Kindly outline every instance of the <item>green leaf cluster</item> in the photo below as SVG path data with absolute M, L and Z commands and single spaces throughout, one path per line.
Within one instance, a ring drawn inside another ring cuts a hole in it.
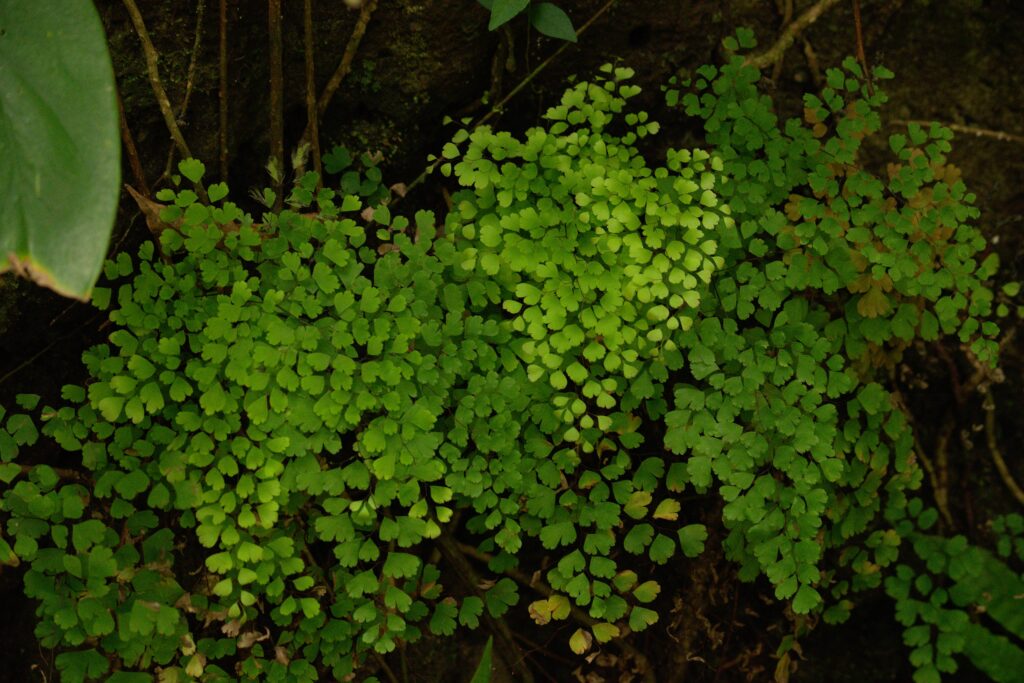
M 65 407 L 43 409 L 44 431 L 68 451 L 78 452 L 90 486 L 66 485 L 46 466 L 5 471 L 16 482 L 3 497 L 14 548 L 0 547 L 8 561 L 29 562 L 25 592 L 40 601 L 38 635 L 47 645 L 96 646 L 116 670 L 178 669 L 190 677 L 220 676 L 234 659 L 240 680 L 310 681 L 348 676 L 365 651 L 389 652 L 399 640 L 414 641 L 427 624 L 443 630 L 450 603 L 443 602 L 438 570 L 408 550 L 437 535 L 452 513 L 439 422 L 454 383 L 466 381 L 476 349 L 501 334 L 497 326 L 446 311 L 442 262 L 434 253 L 432 215 L 391 219 L 385 203 L 364 212 L 363 197 L 382 197 L 379 170 L 347 171 L 351 160 L 337 151 L 326 159 L 328 169 L 342 172 L 343 193 L 318 189 L 315 176 L 302 177 L 288 198 L 290 209 L 258 225 L 217 191 L 218 204 L 202 205 L 191 190 L 163 191 L 163 220 L 174 227 L 140 249 L 137 260 L 123 254 L 106 265 L 106 277 L 123 282 L 108 296 L 116 332 L 83 356 L 91 377 L 87 387 L 64 387 Z M 7 424 L 5 461 L 16 455 L 16 446 L 34 439 L 34 423 L 14 415 Z M 100 673 L 88 650 L 73 650 L 65 659 L 68 680 Z M 286 635 L 268 650 L 247 636 L 262 619 Z M 493 614 L 515 600 L 504 583 L 486 594 Z M 481 612 L 475 598 L 464 601 L 458 619 L 475 625 Z M 203 165 L 187 160 L 179 170 L 195 181 Z M 178 568 L 181 556 L 203 558 L 199 567 Z
M 747 578 L 766 574 L 779 598 L 792 598 L 794 611 L 805 612 L 822 607 L 824 585 L 837 601 L 825 617 L 843 619 L 847 593 L 879 585 L 880 571 L 894 562 L 901 537 L 881 523 L 881 510 L 905 503 L 905 492 L 918 486 L 921 474 L 913 460 L 911 431 L 884 386 L 885 375 L 912 342 L 954 333 L 984 361 L 994 361 L 996 326 L 991 320 L 993 295 L 985 285 L 997 266 L 993 257 L 982 258 L 986 240 L 970 222 L 978 213 L 956 169 L 946 162 L 951 132 L 939 126 L 913 126 L 888 140 L 895 158 L 880 178 L 861 161 L 863 142 L 882 128 L 877 108 L 885 102 L 884 91 L 870 85 L 855 59 L 827 72 L 827 85 L 819 95 L 806 95 L 802 119 L 779 121 L 770 98 L 758 91 L 759 73 L 737 55 L 723 67 L 701 66 L 694 79 L 667 89 L 667 103 L 703 120 L 706 140 L 721 159 L 723 171 L 719 189 L 737 228 L 719 231 L 719 255 L 724 262 L 702 304 L 700 321 L 679 339 L 693 380 L 676 384 L 674 408 L 666 416 L 666 446 L 686 459 L 679 477 L 702 491 L 715 486 L 724 500 L 725 548 Z M 730 49 L 753 47 L 752 36 L 742 31 Z M 881 67 L 873 75 L 876 83 L 892 75 Z M 833 556 L 826 574 L 823 559 Z
M 371 654 L 505 614 L 519 602 L 518 585 L 508 576 L 467 588 L 432 558 L 431 545 L 458 517 L 498 575 L 540 553 L 551 595 L 524 608 L 539 625 L 566 619 L 578 608 L 593 621 L 568 639 L 575 653 L 658 623 L 658 566 L 679 567 L 719 542 L 747 580 L 764 576 L 797 613 L 822 611 L 830 622 L 846 618 L 856 592 L 886 584 L 906 619 L 919 672 L 944 671 L 972 641 L 949 588 L 924 583 L 899 550 L 909 543 L 931 572 L 971 587 L 961 540 L 924 536 L 935 515 L 907 498 L 921 482 L 908 423 L 886 388 L 886 371 L 913 340 L 956 334 L 983 359 L 994 360 L 990 275 L 969 194 L 946 161 L 947 131 L 913 128 L 891 142 L 896 159 L 881 180 L 858 160 L 862 140 L 878 131 L 882 91 L 868 89 L 854 61 L 828 74 L 828 89 L 807 99 L 804 119 L 779 124 L 753 70 L 738 57 L 722 68 L 703 67 L 690 92 L 668 89 L 669 102 L 703 121 L 709 150 L 667 149 L 663 166 L 650 164 L 639 147 L 660 125 L 628 104 L 639 92 L 630 69 L 607 66 L 590 82 L 577 83 L 522 137 L 488 127 L 459 131 L 444 149 L 441 171 L 459 185 L 443 221 L 423 210 L 409 217 L 393 212 L 379 169 L 338 149 L 323 158 L 339 187 L 320 187 L 313 173 L 298 178 L 282 212 L 255 219 L 229 200 L 226 186 L 211 185 L 206 205 L 190 189 L 164 190 L 161 239 L 105 264 L 111 287 L 96 292 L 116 329 L 83 357 L 89 381 L 64 388 L 62 406 L 0 416 L 0 475 L 5 483 L 0 563 L 27 563 L 26 592 L 39 602 L 39 638 L 65 650 L 57 661 L 65 681 L 159 675 L 165 680 L 311 681 L 349 678 Z M 81 459 L 76 475 L 14 461 L 37 437 L 36 420 L 61 448 Z M 190 159 L 178 169 L 195 183 L 205 169 Z M 270 207 L 277 199 L 268 189 L 257 198 Z
M 914 683 L 932 683 L 941 680 L 941 674 L 955 672 L 958 667 L 954 655 L 962 654 L 995 682 L 1008 683 L 1018 680 L 1024 665 L 1024 649 L 1019 645 L 1024 638 L 1024 613 L 1019 608 L 1019 597 L 1024 591 L 1024 575 L 1013 569 L 1009 563 L 1021 559 L 1011 557 L 1012 548 L 1004 540 L 1018 540 L 1021 530 L 1020 515 L 1011 515 L 996 519 L 993 525 L 999 540 L 996 553 L 969 544 L 964 536 L 943 537 L 929 532 L 938 516 L 934 508 L 926 508 L 920 499 L 912 499 L 905 510 L 891 513 L 898 531 L 912 549 L 884 582 L 886 591 L 895 603 L 897 620 L 904 626 L 904 641 L 910 650 L 910 660 L 915 668 Z M 972 617 L 982 613 L 987 616 L 983 622 Z

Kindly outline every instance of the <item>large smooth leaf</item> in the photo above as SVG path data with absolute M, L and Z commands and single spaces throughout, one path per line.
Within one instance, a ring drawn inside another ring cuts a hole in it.
M 491 13 L 488 29 L 492 31 L 504 24 L 525 10 L 529 4 L 530 0 L 492 0 L 490 9 Z
M 493 637 L 489 637 L 483 651 L 479 664 L 472 677 L 470 683 L 490 683 L 491 679 L 492 661 L 492 655 Z
M 0 0 L 0 272 L 11 268 L 64 295 L 87 299 L 102 267 L 116 213 L 120 179 L 120 147 L 114 77 L 102 24 L 91 0 L 52 0 L 45 2 Z
M 549 2 L 541 2 L 531 7 L 529 15 L 532 25 L 541 33 L 550 37 L 576 43 L 577 39 L 577 34 L 568 15 L 559 7 Z

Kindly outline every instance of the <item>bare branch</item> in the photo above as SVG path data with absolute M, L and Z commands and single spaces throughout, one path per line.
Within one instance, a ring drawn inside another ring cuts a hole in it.
M 1001 131 L 961 124 L 942 122 L 937 123 L 953 131 L 973 135 L 979 137 L 985 137 L 1007 142 L 1011 142 L 1024 143 L 1024 135 L 1013 134 Z M 902 120 L 899 119 L 888 122 L 894 126 L 905 126 L 911 124 L 915 124 L 925 126 L 930 126 L 935 121 L 923 120 Z
M 815 4 L 806 10 L 786 27 L 773 45 L 760 55 L 753 55 L 747 58 L 746 63 L 758 69 L 764 68 L 775 63 L 793 43 L 799 34 L 818 19 L 826 11 L 839 2 L 839 0 L 820 0 Z
M 316 103 L 314 121 L 308 122 L 299 143 L 300 148 L 303 144 L 314 145 L 314 136 L 318 134 L 318 121 L 323 115 L 344 79 L 351 70 L 353 61 L 373 13 L 377 6 L 379 0 L 368 0 L 362 6 L 355 26 L 346 46 L 340 61 Z M 316 144 L 319 149 L 319 140 Z

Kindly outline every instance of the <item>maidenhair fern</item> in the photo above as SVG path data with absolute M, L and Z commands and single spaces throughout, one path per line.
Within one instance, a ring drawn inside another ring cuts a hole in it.
M 14 413 L 0 433 L 5 524 L 0 563 L 27 563 L 26 594 L 37 600 L 41 643 L 64 650 L 56 659 L 64 681 L 283 681 L 344 680 L 374 653 L 506 614 L 520 599 L 512 578 L 466 588 L 430 554 L 431 542 L 463 523 L 498 573 L 514 567 L 540 572 L 554 593 L 523 608 L 541 625 L 583 609 L 588 622 L 567 639 L 576 653 L 659 620 L 657 565 L 683 566 L 715 535 L 747 580 L 764 575 L 795 612 L 844 619 L 858 591 L 885 584 L 908 628 L 915 649 L 920 682 L 952 668 L 954 652 L 974 653 L 964 607 L 980 600 L 955 562 L 963 540 L 926 536 L 919 502 L 907 502 L 921 480 L 906 420 L 885 388 L 886 369 L 912 341 L 955 334 L 985 360 L 995 359 L 988 280 L 996 267 L 975 227 L 972 198 L 946 159 L 949 131 L 916 127 L 889 139 L 894 159 L 880 178 L 858 161 L 862 143 L 881 128 L 876 109 L 884 100 L 852 60 L 828 75 L 828 89 L 805 100 L 804 118 L 780 124 L 752 69 L 738 56 L 722 68 L 702 67 L 692 90 L 668 89 L 669 103 L 704 121 L 710 151 L 669 149 L 664 165 L 651 166 L 637 147 L 659 125 L 626 104 L 638 92 L 629 69 L 606 67 L 594 81 L 575 84 L 522 139 L 487 127 L 458 133 L 444 151 L 443 172 L 459 184 L 447 217 L 392 215 L 375 167 L 360 175 L 342 150 L 324 159 L 327 170 L 343 174 L 341 192 L 319 188 L 312 173 L 299 179 L 284 212 L 256 221 L 229 201 L 223 184 L 209 186 L 210 206 L 189 190 L 165 191 L 161 239 L 107 263 L 113 289 L 96 292 L 117 330 L 85 354 L 88 383 L 64 388 L 64 406 L 39 410 L 44 432 L 82 462 L 75 472 L 17 464 L 18 451 L 38 438 L 32 417 Z M 908 543 L 950 594 L 960 611 L 944 610 L 905 549 Z M 724 535 L 707 528 L 708 507 L 682 500 L 720 498 Z M 938 612 L 911 602 L 910 580 Z M 181 173 L 198 182 L 203 165 L 189 160 Z

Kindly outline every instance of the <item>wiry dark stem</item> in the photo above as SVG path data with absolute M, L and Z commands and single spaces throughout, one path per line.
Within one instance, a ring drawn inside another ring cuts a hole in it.
M 283 182 L 285 174 L 284 134 L 283 121 L 283 54 L 281 24 L 281 0 L 268 0 L 268 19 L 270 62 L 270 122 L 269 133 L 270 139 L 271 161 L 275 168 L 274 181 L 276 196 L 274 211 L 279 211 L 283 205 Z

